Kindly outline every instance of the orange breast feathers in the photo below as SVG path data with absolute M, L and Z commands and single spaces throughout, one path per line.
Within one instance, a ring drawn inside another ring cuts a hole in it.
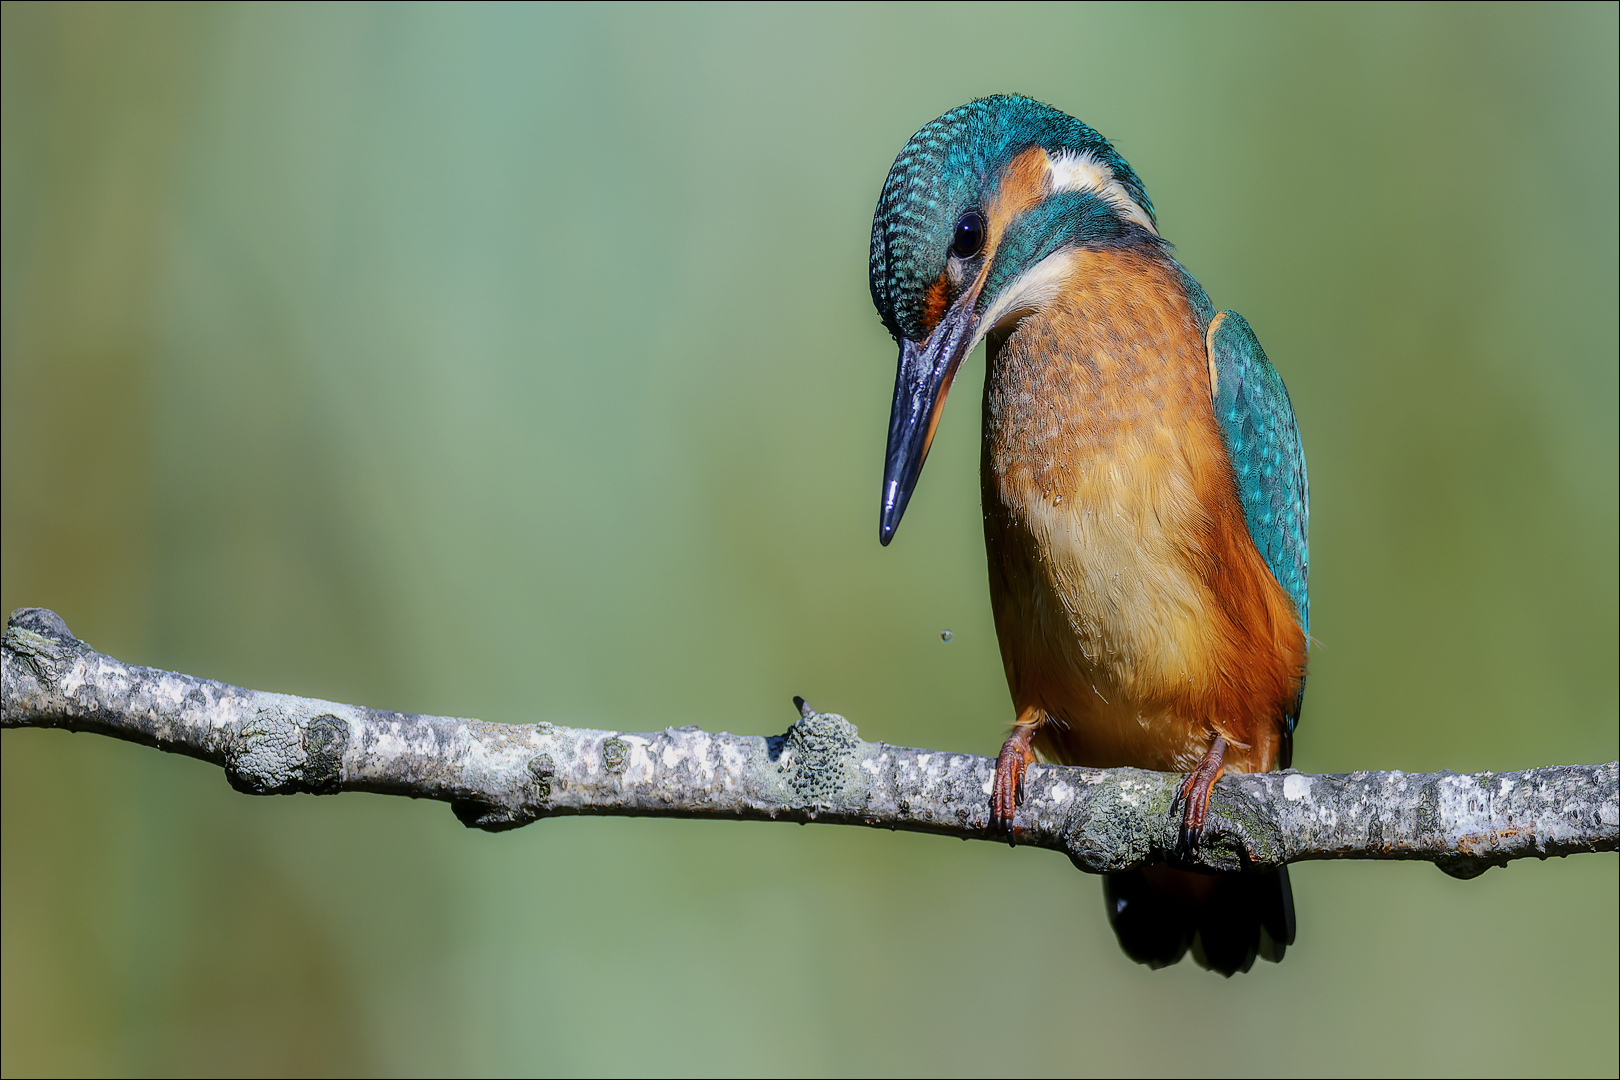
M 1173 267 L 1163 256 L 1133 251 L 1082 251 L 1054 301 L 990 340 L 981 477 L 992 602 L 1006 672 L 1021 722 L 1036 724 L 1035 747 L 1050 759 L 1073 764 L 1188 771 L 1220 735 L 1231 744 L 1226 763 L 1237 772 L 1274 769 L 1280 751 L 1284 716 L 1296 699 L 1305 664 L 1305 642 L 1290 601 L 1248 536 L 1235 482 L 1212 409 L 1205 341 Z

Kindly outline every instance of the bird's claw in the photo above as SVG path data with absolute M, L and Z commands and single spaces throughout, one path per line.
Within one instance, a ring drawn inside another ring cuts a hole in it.
M 1008 762 L 1009 755 L 1004 751 L 998 758 L 992 797 L 990 801 L 990 824 L 992 831 L 1000 833 L 1011 839 L 1013 832 L 1013 825 L 1018 805 L 1022 803 L 1024 767 L 1022 761 Z
M 1209 814 L 1209 789 L 1204 789 L 1204 798 L 1200 799 L 1189 787 L 1192 781 L 1197 779 L 1197 772 L 1189 772 L 1176 791 L 1176 797 L 1170 804 L 1170 812 L 1182 819 L 1176 827 L 1176 858 L 1189 862 L 1204 838 L 1204 822 Z
M 1202 840 L 1213 787 L 1225 771 L 1224 760 L 1225 739 L 1217 738 L 1211 748 L 1192 771 L 1187 774 L 1179 785 L 1170 811 L 1180 819 L 1174 852 L 1178 859 L 1190 862 Z
M 1023 802 L 1025 773 L 1028 765 L 1033 759 L 1030 743 L 1031 732 L 1021 728 L 1006 740 L 997 760 L 990 806 L 990 831 L 1004 835 L 1010 844 L 1015 844 L 1017 831 L 1014 822 L 1018 806 Z

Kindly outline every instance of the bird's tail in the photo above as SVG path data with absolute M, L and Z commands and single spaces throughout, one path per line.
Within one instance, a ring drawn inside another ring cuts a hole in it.
M 1155 969 L 1177 963 L 1190 949 L 1197 964 L 1226 976 L 1249 971 L 1257 956 L 1279 963 L 1295 937 L 1295 914 L 1287 866 L 1268 871 L 1233 874 L 1202 874 L 1156 865 L 1105 875 L 1103 884 L 1109 919 L 1124 952 L 1133 960 Z

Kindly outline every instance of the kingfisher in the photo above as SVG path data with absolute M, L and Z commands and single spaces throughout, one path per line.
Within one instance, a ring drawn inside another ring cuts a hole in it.
M 947 112 L 912 135 L 889 170 L 874 217 L 870 253 L 870 296 L 899 350 L 881 493 L 880 542 L 892 541 L 921 473 L 952 381 L 966 355 L 985 341 L 981 486 L 990 598 L 1015 719 L 998 757 L 988 810 L 992 826 L 1015 842 L 1024 773 L 1033 761 L 1185 773 L 1174 804 L 1184 852 L 1201 836 L 1213 787 L 1223 774 L 1288 768 L 1306 680 L 1308 628 L 1308 486 L 1302 443 L 1287 390 L 1243 316 L 1214 309 L 1202 287 L 1173 257 L 1141 180 L 1108 140 L 1088 125 L 1028 96 L 981 98 Z M 1112 928 L 1129 958 L 1157 969 L 1185 957 L 1227 976 L 1250 970 L 1257 956 L 1279 962 L 1296 935 L 1288 868 L 1216 876 L 1158 864 L 1104 876 L 1104 899 Z

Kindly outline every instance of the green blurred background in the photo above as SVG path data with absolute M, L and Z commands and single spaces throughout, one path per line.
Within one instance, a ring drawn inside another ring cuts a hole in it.
M 971 96 L 1018 89 L 1079 115 L 1111 137 L 1144 178 L 1181 257 L 1217 302 L 1249 317 L 1290 384 L 1312 464 L 1314 654 L 1296 765 L 1310 771 L 1512 768 L 1617 757 L 1617 7 L 671 7 L 5 5 L 3 10 L 3 606 L 49 605 L 95 647 L 125 659 L 263 688 L 415 711 L 641 730 L 688 723 L 757 734 L 784 730 L 797 692 L 888 742 L 994 753 L 1010 715 L 986 598 L 977 479 L 979 357 L 971 362 L 897 543 L 876 543 L 877 493 L 894 352 L 866 296 L 869 216 L 889 162 L 916 127 Z M 3 736 L 3 1072 L 17 1074 L 812 1073 L 1611 1074 L 1617 1063 L 1617 872 L 1613 855 L 1521 864 L 1460 883 L 1425 865 L 1305 864 L 1294 871 L 1301 934 L 1287 961 L 1226 982 L 1186 964 L 1153 974 L 1124 960 L 1107 930 L 1098 886 L 1051 853 L 856 830 L 637 820 L 557 820 L 496 837 L 462 829 L 443 805 L 373 797 L 246 799 L 215 768 L 100 738 L 11 730 Z

